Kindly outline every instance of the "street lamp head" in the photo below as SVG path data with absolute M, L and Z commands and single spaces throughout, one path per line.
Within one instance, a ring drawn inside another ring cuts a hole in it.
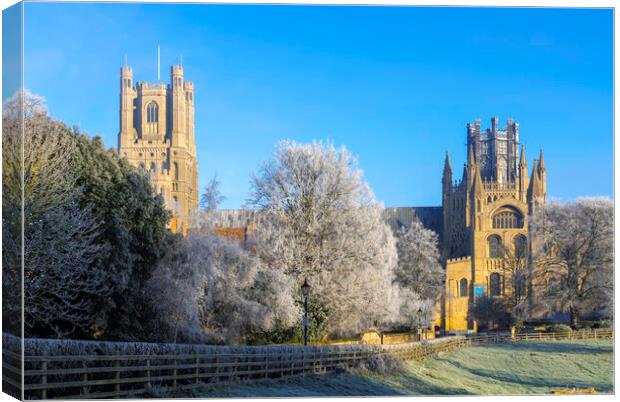
M 416 314 L 418 318 L 422 318 L 421 317 L 423 313 L 421 308 L 419 308 Z
M 311 287 L 307 280 L 307 278 L 304 278 L 304 281 L 302 285 L 301 286 L 302 293 L 305 297 L 308 296 L 310 288 Z

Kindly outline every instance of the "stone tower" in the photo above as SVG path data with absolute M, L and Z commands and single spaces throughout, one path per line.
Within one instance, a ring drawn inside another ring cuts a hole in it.
M 491 127 L 481 132 L 479 120 L 467 125 L 467 161 L 460 181 L 453 181 L 452 165 L 446 152 L 442 182 L 443 236 L 442 255 L 446 269 L 446 286 L 439 321 L 443 329 L 450 331 L 460 331 L 475 330 L 475 323 L 467 316 L 477 297 L 484 294 L 492 297 L 514 291 L 507 284 L 506 273 L 502 266 L 505 262 L 505 250 L 511 250 L 512 255 L 525 255 L 529 247 L 528 232 L 528 220 L 534 210 L 544 204 L 546 196 L 546 171 L 542 149 L 538 161 L 534 160 L 531 177 L 529 178 L 524 146 L 519 149 L 519 124 L 509 119 L 504 129 L 498 128 L 498 118 L 491 118 Z
M 182 65 L 171 66 L 171 84 L 138 82 L 134 86 L 132 68 L 126 66 L 121 68 L 120 91 L 120 129 L 118 137 L 118 146 L 119 154 L 148 175 L 155 190 L 162 195 L 173 216 L 170 225 L 171 231 L 186 233 L 189 216 L 198 206 L 198 169 L 196 155 L 194 128 L 194 91 L 193 82 L 184 80 Z

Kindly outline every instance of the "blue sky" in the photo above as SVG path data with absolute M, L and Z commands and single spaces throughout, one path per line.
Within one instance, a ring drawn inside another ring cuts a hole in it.
M 195 82 L 196 134 L 201 189 L 217 170 L 225 197 L 224 209 L 240 207 L 248 196 L 249 174 L 271 155 L 274 144 L 281 139 L 297 140 L 330 139 L 357 155 L 366 179 L 386 206 L 433 205 L 441 204 L 441 173 L 445 149 L 450 151 L 454 168 L 460 174 L 465 158 L 465 123 L 480 117 L 485 128 L 495 114 L 503 127 L 508 117 L 518 120 L 530 167 L 540 147 L 545 147 L 549 196 L 566 200 L 581 195 L 613 195 L 613 13 L 610 9 L 440 8 L 402 7 L 177 5 L 26 3 L 25 10 L 25 87 L 46 97 L 51 115 L 92 134 L 101 135 L 108 146 L 117 146 L 120 68 L 126 55 L 137 80 L 156 81 L 156 45 L 161 45 L 162 79 L 168 81 L 170 67 L 182 54 L 186 78 Z

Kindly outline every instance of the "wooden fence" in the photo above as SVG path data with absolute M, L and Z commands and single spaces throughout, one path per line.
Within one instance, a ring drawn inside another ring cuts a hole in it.
M 147 354 L 72 354 L 36 355 L 28 354 L 28 343 L 24 359 L 24 399 L 43 399 L 102 398 L 144 396 L 178 395 L 178 391 L 258 380 L 284 378 L 301 374 L 319 373 L 352 366 L 382 354 L 394 355 L 407 360 L 416 360 L 458 348 L 482 344 L 533 340 L 607 338 L 614 336 L 611 329 L 562 333 L 518 334 L 513 338 L 509 333 L 486 336 L 459 336 L 440 338 L 435 340 L 394 345 L 367 345 L 240 347 L 231 352 L 231 347 L 210 346 L 203 351 Z M 15 363 L 21 360 L 21 355 L 3 348 L 3 390 L 15 394 L 21 388 L 14 376 L 22 371 Z M 27 342 L 35 345 L 46 340 L 31 340 Z

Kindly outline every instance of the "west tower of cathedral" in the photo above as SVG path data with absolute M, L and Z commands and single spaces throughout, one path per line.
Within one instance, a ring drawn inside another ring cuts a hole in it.
M 120 81 L 120 128 L 118 138 L 118 149 L 121 156 L 126 157 L 131 164 L 141 169 L 148 174 L 155 191 L 162 195 L 173 216 L 170 225 L 172 231 L 186 232 L 191 212 L 198 207 L 198 168 L 196 154 L 194 127 L 194 89 L 193 82 L 184 80 L 183 67 L 179 65 L 171 66 L 170 84 L 139 82 L 133 83 L 133 73 L 131 67 L 122 67 Z
M 530 177 L 524 148 L 519 142 L 519 124 L 509 119 L 504 129 L 500 129 L 497 118 L 492 118 L 490 127 L 482 132 L 479 120 L 467 125 L 467 162 L 463 168 L 461 179 L 455 181 L 449 156 L 446 152 L 442 181 L 442 205 L 443 223 L 442 254 L 446 270 L 446 286 L 439 321 L 446 331 L 462 331 L 475 329 L 469 314 L 476 297 L 483 295 L 495 296 L 514 291 L 508 287 L 502 267 L 507 252 L 516 257 L 527 258 L 529 246 L 528 233 L 528 221 L 535 209 L 544 204 L 546 196 L 546 170 L 542 149 L 538 160 L 534 160 Z

